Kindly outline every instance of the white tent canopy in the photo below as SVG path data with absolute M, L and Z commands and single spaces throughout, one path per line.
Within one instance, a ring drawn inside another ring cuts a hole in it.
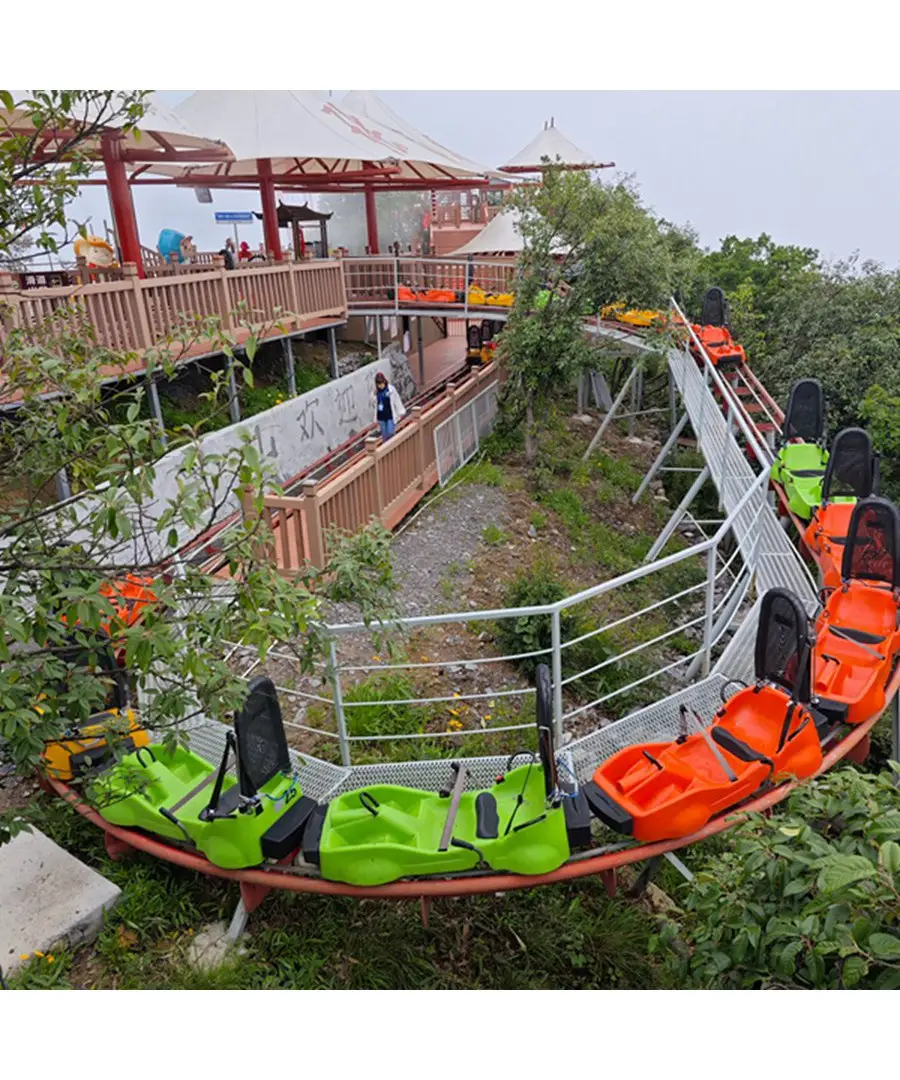
M 259 159 L 270 159 L 275 177 L 302 180 L 329 178 L 339 180 L 342 174 L 360 173 L 375 163 L 391 165 L 398 170 L 375 184 L 399 180 L 423 182 L 468 178 L 479 179 L 491 172 L 439 145 L 403 121 L 373 93 L 354 91 L 338 103 L 308 91 L 198 91 L 175 108 L 176 115 L 191 129 L 226 142 L 237 160 L 209 165 L 158 168 L 153 171 L 182 179 L 194 174 L 236 178 L 257 176 Z
M 469 176 L 496 176 L 500 175 L 460 155 L 438 143 L 403 119 L 372 91 L 350 91 L 339 103 L 340 110 L 361 124 L 376 138 L 386 135 L 396 145 L 404 145 L 402 160 L 411 175 L 427 172 L 433 179 L 457 179 Z
M 451 254 L 455 256 L 491 256 L 516 255 L 524 249 L 524 241 L 519 226 L 521 215 L 518 210 L 509 208 L 496 215 L 474 238 Z M 564 255 L 567 251 L 566 247 L 559 246 L 551 250 L 553 255 Z
M 582 169 L 607 167 L 614 163 L 601 163 L 578 147 L 559 130 L 552 119 L 550 123 L 525 147 L 499 168 L 503 170 L 518 172 L 538 172 L 547 166 L 546 158 L 552 164 Z
M 479 255 L 484 256 L 493 255 L 516 254 L 523 249 L 524 243 L 522 236 L 518 229 L 519 211 L 510 209 L 497 214 L 478 234 L 452 254 L 456 256 Z

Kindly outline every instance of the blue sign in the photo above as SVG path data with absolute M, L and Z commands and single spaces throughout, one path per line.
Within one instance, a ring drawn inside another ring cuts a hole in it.
M 252 223 L 255 215 L 251 212 L 227 211 L 225 212 L 215 212 L 215 222 L 227 224 L 234 223 Z

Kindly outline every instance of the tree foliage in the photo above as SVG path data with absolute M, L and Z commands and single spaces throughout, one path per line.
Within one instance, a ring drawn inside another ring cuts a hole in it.
M 846 767 L 804 786 L 790 796 L 784 812 L 770 818 L 755 814 L 731 832 L 726 850 L 710 857 L 691 883 L 683 887 L 684 918 L 665 927 L 658 941 L 680 986 L 747 990 L 771 985 L 801 989 L 900 989 L 900 797 L 892 774 L 868 775 Z
M 518 227 L 525 243 L 519 261 L 515 303 L 501 340 L 510 375 L 507 404 L 524 412 L 526 428 L 526 457 L 532 462 L 536 451 L 535 434 L 536 404 L 547 395 L 571 382 L 573 375 L 597 360 L 597 348 L 584 336 L 583 315 L 597 313 L 603 305 L 618 301 L 641 307 L 657 307 L 665 302 L 671 283 L 674 245 L 663 226 L 643 207 L 633 186 L 625 179 L 611 186 L 592 181 L 588 173 L 547 167 L 540 184 L 525 185 L 513 191 L 506 201 L 518 214 Z
M 15 259 L 19 243 L 28 236 L 39 250 L 56 252 L 69 238 L 66 208 L 77 192 L 78 182 L 90 174 L 92 157 L 96 158 L 98 137 L 104 129 L 115 128 L 128 133 L 136 128 L 147 107 L 147 91 L 35 90 L 27 97 L 17 99 L 8 91 L 0 91 L 0 267 Z
M 329 537 L 330 563 L 322 573 L 310 567 L 292 581 L 281 576 L 271 556 L 271 535 L 262 517 L 264 491 L 278 491 L 272 467 L 246 435 L 213 452 L 190 427 L 168 432 L 168 446 L 143 407 L 144 383 L 104 386 L 110 371 L 126 367 L 136 359 L 101 347 L 77 297 L 42 324 L 20 331 L 0 316 L 0 363 L 4 395 L 19 407 L 0 418 L 0 459 L 5 483 L 0 508 L 0 753 L 23 772 L 33 768 L 46 744 L 103 709 L 110 686 L 97 671 L 104 640 L 112 639 L 140 707 L 140 721 L 159 738 L 178 740 L 196 715 L 226 720 L 243 699 L 246 684 L 228 661 L 228 643 L 242 643 L 264 660 L 273 644 L 281 642 L 306 670 L 326 649 L 320 611 L 327 598 L 355 601 L 367 621 L 384 610 L 391 583 L 387 532 L 377 524 L 355 536 Z M 211 409 L 227 411 L 230 368 L 238 386 L 252 386 L 252 365 L 258 341 L 244 310 L 232 314 L 237 331 L 225 332 L 218 318 L 185 317 L 156 349 L 142 358 L 150 370 L 170 378 L 200 338 L 206 349 L 225 353 L 229 366 L 212 376 Z M 0 139 L 0 198 L 13 215 L 0 232 L 0 257 L 7 253 L 24 227 L 46 237 L 64 221 L 66 203 L 83 163 L 73 147 L 44 198 L 20 197 L 16 181 L 30 174 L 26 146 L 17 142 L 14 152 Z M 151 579 L 156 601 L 129 627 L 117 609 L 107 586 L 127 574 Z M 60 123 L 77 102 L 97 108 L 94 93 L 58 92 L 34 98 L 46 123 Z M 214 528 L 224 570 L 215 576 L 204 569 L 204 543 Z M 54 503 L 54 479 L 64 472 L 74 493 L 66 502 Z M 9 813 L 0 819 L 0 843 L 17 827 Z M 175 479 L 164 488 L 156 483 L 165 470 Z

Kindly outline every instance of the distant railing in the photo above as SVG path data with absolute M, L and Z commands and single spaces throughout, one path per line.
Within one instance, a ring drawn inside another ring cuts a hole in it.
M 141 353 L 159 344 L 187 318 L 200 320 L 217 315 L 227 330 L 237 330 L 237 323 L 257 329 L 271 325 L 276 334 L 302 329 L 310 320 L 329 316 L 346 318 L 347 305 L 341 263 L 336 260 L 312 260 L 229 270 L 215 266 L 201 266 L 190 272 L 140 279 L 133 264 L 125 264 L 121 281 L 20 290 L 14 275 L 0 271 L 0 342 L 6 328 L 19 327 L 36 330 L 64 310 L 77 312 L 93 329 L 99 343 L 115 351 Z M 203 337 L 192 342 L 184 357 L 203 354 L 215 344 Z
M 501 207 L 489 205 L 482 203 L 469 203 L 464 205 L 457 202 L 452 204 L 438 205 L 432 213 L 432 225 L 439 227 L 458 227 L 471 224 L 484 226 L 500 211 Z
M 399 313 L 412 307 L 461 308 L 461 317 L 466 317 L 470 308 L 475 309 L 480 317 L 492 307 L 501 319 L 507 315 L 508 305 L 474 303 L 470 295 L 471 286 L 475 286 L 489 296 L 507 296 L 514 292 L 516 277 L 516 259 L 412 258 L 386 256 L 367 256 L 342 258 L 348 304 L 351 310 L 362 310 L 392 308 Z M 409 289 L 416 295 L 414 299 L 401 299 L 401 289 Z M 447 294 L 429 300 L 420 295 L 430 291 Z
M 366 439 L 365 452 L 348 463 L 345 467 L 321 479 L 303 480 L 299 496 L 264 495 L 263 514 L 270 533 L 261 544 L 275 560 L 278 568 L 285 576 L 295 576 L 308 562 L 322 568 L 327 560 L 326 530 L 335 528 L 355 533 L 375 516 L 388 528 L 394 528 L 439 481 L 435 431 L 449 418 L 463 410 L 497 384 L 498 368 L 493 363 L 472 372 L 458 385 L 450 385 L 445 395 L 425 407 L 415 406 L 394 436 L 384 443 L 376 435 Z M 245 507 L 245 514 L 252 513 L 252 499 Z

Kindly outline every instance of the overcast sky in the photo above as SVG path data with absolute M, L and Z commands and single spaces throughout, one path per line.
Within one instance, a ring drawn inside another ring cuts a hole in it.
M 900 220 L 896 211 L 900 172 L 900 154 L 894 136 L 900 101 L 899 93 L 647 92 L 430 92 L 378 91 L 385 101 L 412 124 L 455 151 L 486 165 L 499 165 L 527 144 L 552 115 L 562 132 L 591 156 L 616 162 L 617 170 L 635 175 L 645 201 L 659 214 L 677 223 L 693 223 L 704 245 L 716 246 L 724 235 L 755 236 L 766 231 L 780 242 L 813 246 L 827 258 L 843 257 L 855 251 L 893 267 L 900 262 Z M 258 199 L 249 192 L 213 191 L 214 206 L 199 205 L 192 190 L 137 187 L 135 200 L 142 243 L 155 247 L 160 228 L 171 227 L 193 235 L 199 249 L 219 248 L 229 230 L 214 223 L 215 209 L 259 209 Z M 109 215 L 104 189 L 86 189 L 74 208 L 73 217 L 90 217 L 97 232 Z M 261 226 L 247 227 L 241 236 L 255 245 L 262 239 Z M 164 91 L 160 96 L 174 106 L 190 92 Z

